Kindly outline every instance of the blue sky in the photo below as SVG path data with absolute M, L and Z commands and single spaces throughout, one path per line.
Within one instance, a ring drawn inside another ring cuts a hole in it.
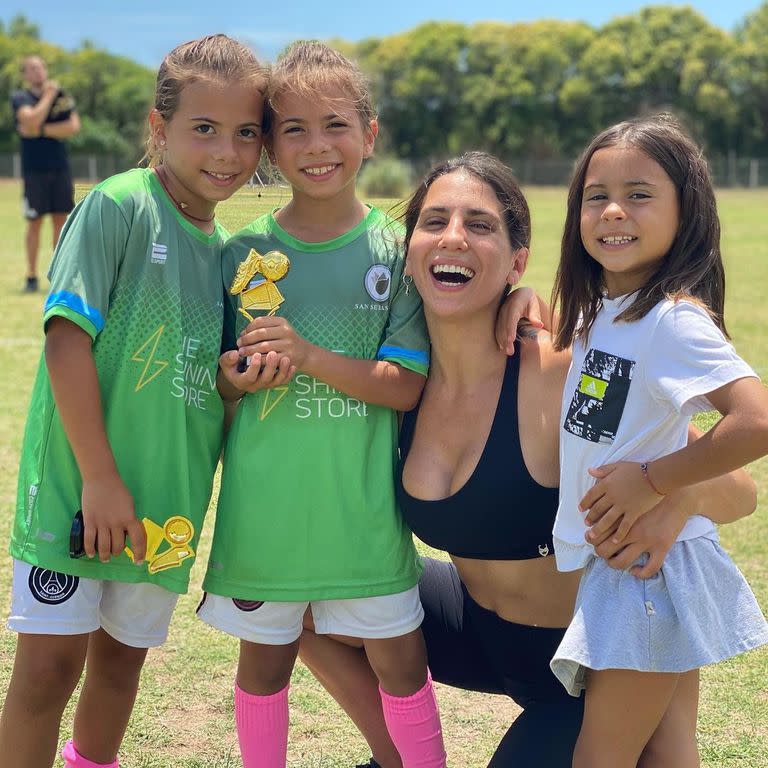
M 514 0 L 478 0 L 450 3 L 440 0 L 381 0 L 377 2 L 354 0 L 291 0 L 287 2 L 219 3 L 209 0 L 24 0 L 3 0 L 0 18 L 6 22 L 16 14 L 23 14 L 39 25 L 44 39 L 69 49 L 74 48 L 85 38 L 114 53 L 124 55 L 155 68 L 165 53 L 179 43 L 209 33 L 224 32 L 250 44 L 261 58 L 271 61 L 289 41 L 299 38 L 343 38 L 354 42 L 369 36 L 385 36 L 409 29 L 426 20 L 450 20 L 468 23 L 488 20 L 510 22 L 550 18 L 585 21 L 597 27 L 616 15 L 630 14 L 650 3 L 639 0 L 542 0 L 524 3 Z M 760 6 L 760 0 L 693 0 L 678 2 L 674 1 L 663 4 L 693 6 L 713 24 L 729 31 Z

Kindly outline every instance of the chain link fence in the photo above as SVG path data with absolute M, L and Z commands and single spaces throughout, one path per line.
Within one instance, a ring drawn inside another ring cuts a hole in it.
M 715 184 L 721 187 L 738 187 L 755 188 L 768 186 L 768 158 L 744 158 L 732 153 L 726 156 L 709 157 L 709 161 Z M 521 158 L 508 161 L 523 185 L 563 186 L 569 183 L 574 163 L 572 159 L 545 159 Z M 69 158 L 74 179 L 94 183 L 136 165 L 136 159 L 109 155 L 74 155 Z M 0 153 L 0 178 L 21 178 L 21 162 L 18 153 Z

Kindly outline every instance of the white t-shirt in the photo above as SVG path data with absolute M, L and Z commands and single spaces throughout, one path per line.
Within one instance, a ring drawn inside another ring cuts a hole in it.
M 653 460 L 686 446 L 688 425 L 693 414 L 714 409 L 705 395 L 728 383 L 744 377 L 756 377 L 755 372 L 738 355 L 704 309 L 688 301 L 662 301 L 639 321 L 614 323 L 615 317 L 635 299 L 636 294 L 605 300 L 589 334 L 587 346 L 580 339 L 573 345 L 573 357 L 564 391 L 561 419 L 560 460 L 560 500 L 554 528 L 554 541 L 558 570 L 569 571 L 583 567 L 595 551 L 584 539 L 587 527 L 577 505 L 595 482 L 587 469 L 622 460 L 640 462 Z M 716 535 L 715 525 L 707 518 L 696 515 L 688 519 L 677 540 Z

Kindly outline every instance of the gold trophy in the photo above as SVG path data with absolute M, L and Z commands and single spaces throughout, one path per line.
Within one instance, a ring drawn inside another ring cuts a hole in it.
M 230 290 L 231 295 L 240 295 L 240 304 L 239 311 L 251 321 L 255 319 L 248 311 L 249 309 L 267 311 L 267 316 L 273 316 L 285 299 L 275 284 L 287 274 L 290 264 L 288 257 L 280 251 L 271 251 L 263 256 L 252 248 L 246 259 L 239 265 Z
M 145 561 L 150 575 L 172 568 L 179 567 L 185 560 L 195 556 L 195 551 L 189 544 L 194 535 L 194 526 L 187 518 L 180 516 L 173 516 L 167 520 L 162 528 L 147 517 L 142 520 L 147 536 L 147 545 Z M 125 547 L 125 551 L 130 559 L 134 560 L 133 552 L 129 547 Z M 164 543 L 168 545 L 165 549 L 161 550 Z
M 285 277 L 290 267 L 290 261 L 284 253 L 274 250 L 262 255 L 252 248 L 247 257 L 238 267 L 230 289 L 231 295 L 239 295 L 240 301 L 238 311 L 250 321 L 255 320 L 248 310 L 266 311 L 268 316 L 274 315 L 285 299 L 275 283 Z M 249 360 L 242 358 L 237 368 L 240 373 L 246 370 Z

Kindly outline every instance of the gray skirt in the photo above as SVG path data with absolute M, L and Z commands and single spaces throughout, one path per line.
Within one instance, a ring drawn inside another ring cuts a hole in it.
M 640 580 L 628 572 L 611 569 L 602 558 L 594 558 L 587 564 L 580 584 L 573 618 L 551 662 L 551 669 L 572 696 L 577 696 L 584 689 L 586 669 L 627 669 L 650 672 L 683 672 L 726 659 L 768 643 L 768 625 L 745 578 L 715 539 L 702 537 L 674 543 L 659 573 L 649 580 Z

